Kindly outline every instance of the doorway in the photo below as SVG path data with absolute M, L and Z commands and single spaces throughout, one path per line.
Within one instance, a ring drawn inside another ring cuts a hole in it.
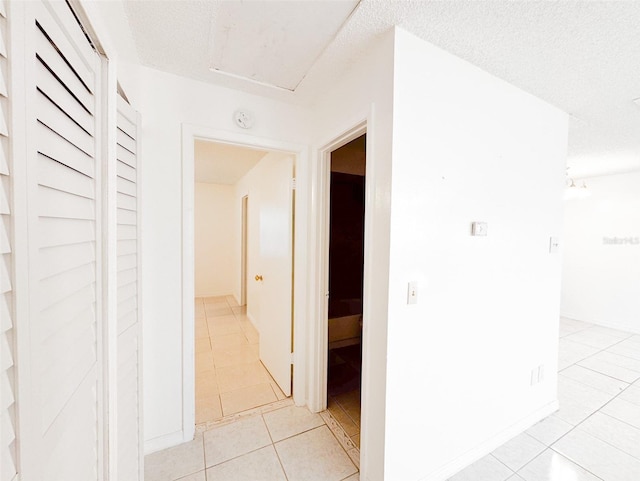
M 291 365 L 293 282 L 293 195 L 291 191 L 294 155 L 197 139 L 194 143 L 194 244 L 195 310 L 194 314 L 195 348 L 195 424 L 214 422 L 226 417 L 281 401 L 291 395 Z
M 329 410 L 356 446 L 360 447 L 360 429 L 362 358 L 363 304 L 364 234 L 365 212 L 366 133 L 331 152 L 330 158 L 329 205 L 328 299 L 327 337 L 328 341 L 327 366 L 327 405 Z

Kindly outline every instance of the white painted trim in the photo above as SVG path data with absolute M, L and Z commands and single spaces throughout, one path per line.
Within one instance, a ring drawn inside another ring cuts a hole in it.
M 98 352 L 98 383 L 97 394 L 98 398 L 99 476 L 106 480 L 117 479 L 117 321 L 117 258 L 116 177 L 116 132 L 115 128 L 117 99 L 115 97 L 115 67 L 103 56 L 98 54 L 100 65 L 96 77 L 96 133 L 96 152 L 100 164 L 98 170 L 100 177 L 96 183 L 96 216 L 100 242 L 97 246 L 96 265 L 100 282 L 97 286 L 98 320 L 97 338 Z
M 235 298 L 233 292 L 225 291 L 215 291 L 213 292 L 209 292 L 198 294 L 197 297 L 222 297 L 231 296 Z
M 139 481 L 144 481 L 144 464 L 145 446 L 144 423 L 144 408 L 143 404 L 144 390 L 143 370 L 144 365 L 143 360 L 143 291 L 142 272 L 143 259 L 142 238 L 142 210 L 143 197 L 142 178 L 143 174 L 142 157 L 142 119 L 141 114 L 137 111 L 136 120 L 136 124 L 137 194 L 137 298 L 138 319 L 137 322 L 138 344 L 138 392 L 139 440 L 138 444 L 139 448 Z
M 180 430 L 151 439 L 145 441 L 144 451 L 147 453 L 152 453 L 166 449 L 175 446 L 187 441 L 184 440 L 184 434 L 182 430 Z
M 108 138 L 104 128 L 103 101 L 103 73 L 100 65 L 96 74 L 96 84 L 94 93 L 96 100 L 95 114 L 96 120 L 95 150 L 97 159 L 95 186 L 96 241 L 95 246 L 96 286 L 96 369 L 97 385 L 96 390 L 97 408 L 96 412 L 97 424 L 97 448 L 98 480 L 110 480 L 110 470 L 115 468 L 112 450 L 116 443 L 112 436 L 112 432 L 117 424 L 117 412 L 112 414 L 111 409 L 117 409 L 117 404 L 112 405 L 113 397 L 111 379 L 114 374 L 110 362 L 113 358 L 113 335 L 109 321 L 111 313 L 112 294 L 110 285 L 113 281 L 110 277 L 111 260 L 108 247 L 110 218 L 107 200 L 109 181 L 106 175 L 108 168 L 108 160 L 105 155 L 108 147 L 104 145 Z
M 252 314 L 251 315 L 248 311 L 246 314 L 247 318 L 251 323 L 256 330 L 258 330 L 258 326 L 255 319 Z
M 35 2 L 12 2 L 6 6 L 10 9 L 11 20 L 10 31 L 11 85 L 21 87 L 12 89 L 11 112 L 11 147 L 12 160 L 21 158 L 20 162 L 12 162 L 12 175 L 13 183 L 12 200 L 13 212 L 14 282 L 16 349 L 15 370 L 16 374 L 17 418 L 16 434 L 17 444 L 17 471 L 22 479 L 40 479 L 38 428 L 37 417 L 28 414 L 38 412 L 30 354 L 31 308 L 37 305 L 31 302 L 32 292 L 31 281 L 31 262 L 36 259 L 37 249 L 35 242 L 28 242 L 35 226 L 33 216 L 28 210 L 26 199 L 35 194 L 34 187 L 29 185 L 29 179 L 33 177 L 33 160 L 28 157 L 31 151 L 28 144 L 36 123 L 27 120 L 35 118 L 33 104 L 27 97 L 27 92 L 35 91 L 35 63 L 29 61 L 33 56 L 26 53 L 35 51 L 33 31 Z
M 418 481 L 441 481 L 444 479 L 448 479 L 466 467 L 477 461 L 501 446 L 506 442 L 529 428 L 538 422 L 544 419 L 559 409 L 559 402 L 556 400 L 531 413 L 498 434 L 494 436 L 445 465 L 441 469 Z
M 561 312 L 561 317 L 569 319 L 592 324 L 617 330 L 640 335 L 640 325 L 635 325 L 620 323 L 614 321 L 585 319 L 584 318 L 580 319 L 581 316 L 566 315 Z
M 293 312 L 295 356 L 293 378 L 293 398 L 296 405 L 306 405 L 307 380 L 306 375 L 307 332 L 305 320 L 309 311 L 307 301 L 308 258 L 307 207 L 312 187 L 309 176 L 309 154 L 307 146 L 273 139 L 259 137 L 246 133 L 236 132 L 189 124 L 182 124 L 182 325 L 183 347 L 183 443 L 192 440 L 195 432 L 195 408 L 194 297 L 195 290 L 194 265 L 194 139 L 204 139 L 216 142 L 266 150 L 290 153 L 295 155 L 295 170 L 298 181 L 294 208 L 297 213 L 294 229 L 294 236 L 296 248 L 294 254 L 294 308 Z
M 339 134 L 318 150 L 318 167 L 316 172 L 317 198 L 317 215 L 312 216 L 316 221 L 316 251 L 313 257 L 316 261 L 315 269 L 316 287 L 315 292 L 311 294 L 311 299 L 315 299 L 313 317 L 312 336 L 310 340 L 312 355 L 310 359 L 310 383 L 309 408 L 314 412 L 319 412 L 327 408 L 327 369 L 328 347 L 328 317 L 329 249 L 330 163 L 331 152 L 366 133 L 367 129 L 367 119 L 359 122 L 353 127 Z M 370 231 L 366 227 L 367 212 L 371 210 L 365 208 L 365 263 L 367 262 L 366 253 L 366 247 Z M 366 199 L 368 203 L 372 198 L 369 191 L 374 187 L 372 182 L 365 182 Z M 364 365 L 361 376 L 365 376 Z M 363 304 L 367 301 L 365 297 Z
M 194 142 L 195 134 L 191 128 L 183 125 L 182 130 L 182 252 L 181 260 L 182 264 L 182 348 L 183 352 L 182 371 L 183 386 L 182 401 L 183 408 L 182 425 L 182 437 L 181 442 L 187 442 L 193 440 L 195 433 L 195 310 L 194 301 L 195 287 L 194 220 L 195 186 Z M 145 448 L 145 452 L 153 452 L 146 448 Z

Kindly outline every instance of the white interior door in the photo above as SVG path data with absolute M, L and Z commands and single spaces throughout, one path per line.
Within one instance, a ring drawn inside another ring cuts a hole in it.
M 292 292 L 292 264 L 293 242 L 292 195 L 293 157 L 273 154 L 262 160 L 261 178 L 257 202 L 251 203 L 258 211 L 258 261 L 259 271 L 254 274 L 263 278 L 253 281 L 259 284 L 260 314 L 258 323 L 260 334 L 260 358 L 263 363 L 286 396 L 291 396 Z
M 24 81 L 27 92 L 27 114 L 26 161 L 28 165 L 27 203 L 29 272 L 29 317 L 23 325 L 29 329 L 21 334 L 26 341 L 20 362 L 29 367 L 32 387 L 24 385 L 24 392 L 30 396 L 27 410 L 21 415 L 30 428 L 23 431 L 29 438 L 20 447 L 23 460 L 23 480 L 101 480 L 101 436 L 99 385 L 103 366 L 98 355 L 103 323 L 101 312 L 102 286 L 101 261 L 103 252 L 100 212 L 101 202 L 102 166 L 96 139 L 99 133 L 100 104 L 99 89 L 100 58 L 89 42 L 75 14 L 67 2 L 28 2 L 29 14 L 22 28 L 25 33 L 28 61 Z

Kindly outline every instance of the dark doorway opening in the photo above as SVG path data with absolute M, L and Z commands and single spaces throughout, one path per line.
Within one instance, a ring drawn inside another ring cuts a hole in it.
M 328 369 L 327 395 L 329 409 L 358 446 L 360 425 L 360 396 L 362 356 L 363 300 L 364 232 L 365 198 L 366 134 L 350 142 L 331 153 L 329 244 Z

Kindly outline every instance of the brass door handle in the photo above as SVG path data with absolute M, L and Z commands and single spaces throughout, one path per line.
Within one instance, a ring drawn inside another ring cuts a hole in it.
M 256 275 L 255 278 L 256 281 L 261 281 L 263 280 L 263 276 L 261 275 Z

